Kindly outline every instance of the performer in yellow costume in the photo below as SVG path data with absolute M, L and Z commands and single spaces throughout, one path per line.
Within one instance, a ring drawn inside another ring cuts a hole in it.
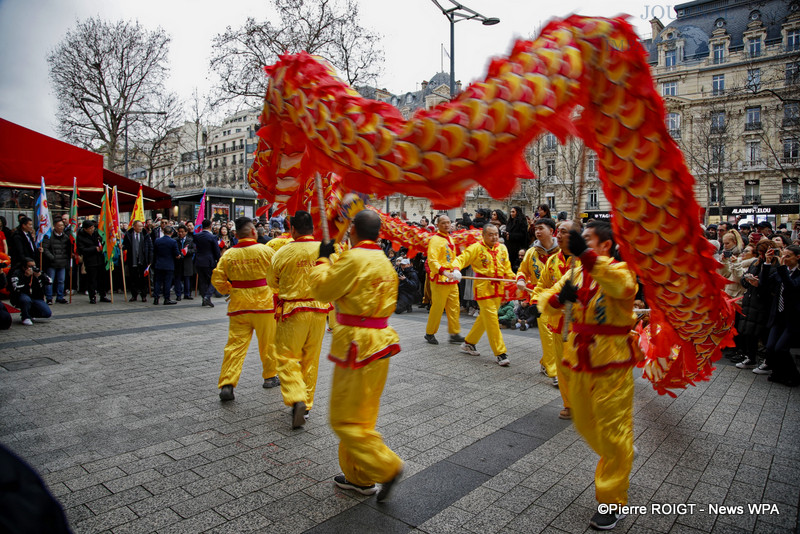
M 530 291 L 530 303 L 534 308 L 538 304 L 533 292 L 543 271 L 548 258 L 559 251 L 559 245 L 555 238 L 556 224 L 554 220 L 549 218 L 541 218 L 534 221 L 536 240 L 531 248 L 527 250 L 517 272 L 517 286 L 521 289 Z M 555 385 L 557 385 L 556 363 L 554 351 L 546 349 L 544 339 L 542 343 L 543 349 L 540 361 L 542 372 L 547 376 L 553 379 Z M 537 317 L 537 324 L 539 325 L 540 337 L 542 337 L 541 317 Z
M 449 235 L 451 223 L 450 219 L 445 215 L 440 215 L 437 224 L 438 233 L 429 241 L 427 256 L 427 268 L 429 272 L 431 303 L 425 338 L 429 344 L 438 344 L 435 334 L 438 330 L 441 319 L 442 312 L 446 312 L 450 337 L 450 343 L 456 344 L 464 342 L 464 338 L 460 334 L 460 327 L 459 316 L 460 310 L 458 286 L 458 282 L 443 275 L 444 271 L 452 271 L 452 264 L 456 257 L 456 249 Z
M 636 362 L 631 333 L 635 320 L 633 305 L 637 288 L 636 278 L 624 262 L 617 262 L 611 256 L 615 245 L 610 224 L 604 221 L 589 221 L 582 237 L 576 230 L 570 232 L 568 248 L 581 260 L 581 269 L 575 271 L 573 281 L 569 272 L 549 290 L 542 293 L 538 303 L 541 310 L 559 309 L 574 301 L 569 336 L 564 348 L 564 366 L 563 379 L 566 383 L 575 427 L 600 457 L 595 474 L 596 498 L 600 504 L 627 505 L 627 493 L 633 458 L 633 405 L 634 383 L 632 369 Z M 612 529 L 623 515 L 611 510 L 604 513 L 599 509 L 589 522 L 592 527 L 604 530 Z
M 320 260 L 311 275 L 311 292 L 318 301 L 334 301 L 337 309 L 337 326 L 333 334 L 329 359 L 335 363 L 331 393 L 330 412 L 331 426 L 339 438 L 339 461 L 343 474 L 333 478 L 336 485 L 368 495 L 376 492 L 376 483 L 383 484 L 376 499 L 380 502 L 386 500 L 393 485 L 401 476 L 404 462 L 383 443 L 381 435 L 375 431 L 380 399 L 388 373 L 390 357 L 400 351 L 397 334 L 388 324 L 388 318 L 396 308 L 398 277 L 382 250 L 376 243 L 381 225 L 379 216 L 372 211 L 364 210 L 355 215 L 351 229 L 352 249 L 343 252 L 333 265 L 327 259 L 334 250 L 332 242 L 320 246 Z
M 506 247 L 499 243 L 499 233 L 496 225 L 488 224 L 483 227 L 482 241 L 471 245 L 453 262 L 453 271 L 447 273 L 448 277 L 457 281 L 461 278 L 460 269 L 471 266 L 475 274 L 474 290 L 480 313 L 461 346 L 461 352 L 478 356 L 479 354 L 475 345 L 486 331 L 490 345 L 499 365 L 508 366 L 510 362 L 506 353 L 506 348 L 499 328 L 498 311 L 504 295 L 504 282 L 479 280 L 482 278 L 503 278 L 513 281 L 515 275 L 511 267 Z
M 212 283 L 220 293 L 231 295 L 228 304 L 229 332 L 218 385 L 221 389 L 220 400 L 225 401 L 234 400 L 234 389 L 238 383 L 244 360 L 254 331 L 257 336 L 265 388 L 279 386 L 274 348 L 275 329 L 273 295 L 265 280 L 274 252 L 256 241 L 256 231 L 251 219 L 243 217 L 236 220 L 236 232 L 239 243 L 223 254 L 212 274 Z
M 555 364 L 556 373 L 552 383 L 559 388 L 563 404 L 563 408 L 558 415 L 560 419 L 571 419 L 571 406 L 567 389 L 567 384 L 563 382 L 563 337 L 564 319 L 563 310 L 548 309 L 541 313 L 537 321 L 544 355 L 550 355 Z M 548 259 L 532 295 L 532 301 L 536 300 L 537 306 L 540 301 L 540 297 L 543 292 L 553 287 L 567 272 L 573 260 L 568 248 L 570 231 L 573 227 L 573 221 L 563 221 L 558 224 L 557 240 L 560 250 Z M 580 269 L 580 260 L 574 259 L 576 269 Z
M 278 372 L 284 403 L 292 408 L 292 428 L 302 427 L 313 405 L 317 376 L 319 356 L 324 335 L 326 315 L 331 308 L 329 303 L 320 302 L 312 297 L 310 287 L 310 274 L 318 256 L 319 242 L 313 239 L 313 224 L 310 214 L 305 211 L 298 211 L 290 219 L 292 241 L 279 249 L 275 254 L 267 279 L 270 286 L 276 294 L 275 318 L 277 323 L 276 346 L 278 357 Z

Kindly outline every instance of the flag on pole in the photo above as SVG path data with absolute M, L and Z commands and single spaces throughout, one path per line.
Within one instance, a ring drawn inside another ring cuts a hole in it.
M 117 235 L 115 231 L 114 220 L 114 213 L 116 210 L 112 208 L 112 204 L 114 204 L 114 200 L 107 186 L 102 199 L 101 210 L 98 225 L 98 232 L 103 240 L 103 251 L 105 258 L 106 269 L 113 270 L 114 257 L 116 251 Z
M 194 225 L 194 233 L 199 233 L 202 229 L 202 223 L 205 218 L 205 214 L 206 208 L 205 206 L 206 202 L 206 188 L 204 188 L 202 194 L 201 202 L 197 216 Z
M 131 224 L 137 220 L 142 222 L 146 221 L 145 220 L 143 205 L 143 188 L 141 184 L 139 190 L 135 203 L 133 211 L 132 211 L 130 220 Z
M 73 251 L 73 255 L 77 254 L 76 245 L 76 237 L 78 229 L 78 199 L 77 180 L 75 176 L 73 179 L 73 189 L 70 206 L 68 228 L 66 229 L 72 245 Z
M 35 242 L 36 247 L 40 246 L 45 236 L 51 236 L 53 224 L 47 201 L 46 191 L 44 178 L 42 176 L 41 181 L 41 188 L 39 197 L 37 199 L 35 209 L 37 224 L 37 230 Z

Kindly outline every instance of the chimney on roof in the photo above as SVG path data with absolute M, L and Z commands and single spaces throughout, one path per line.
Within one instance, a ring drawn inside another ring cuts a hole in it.
M 649 21 L 651 25 L 651 39 L 655 40 L 664 28 L 663 23 L 656 17 L 655 17 Z
M 462 90 L 462 82 L 459 80 L 455 82 L 455 90 L 456 94 L 459 94 Z M 451 95 L 451 97 L 454 96 L 456 95 Z
M 421 84 L 423 95 L 426 90 L 429 83 L 427 80 L 423 80 Z

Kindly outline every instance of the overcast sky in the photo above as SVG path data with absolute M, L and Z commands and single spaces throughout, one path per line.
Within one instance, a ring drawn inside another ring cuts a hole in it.
M 171 75 L 166 85 L 184 98 L 188 98 L 196 86 L 201 91 L 209 90 L 212 78 L 207 71 L 213 36 L 224 31 L 226 26 L 240 27 L 248 16 L 261 20 L 272 16 L 269 0 L 236 0 L 229 2 L 197 0 L 0 0 L 0 117 L 37 131 L 55 136 L 56 100 L 50 85 L 46 57 L 77 20 L 97 16 L 110 20 L 136 19 L 147 28 L 163 27 L 172 39 L 169 56 Z M 566 0 L 559 2 L 536 0 L 463 0 L 463 4 L 488 17 L 501 18 L 496 26 L 484 26 L 474 20 L 456 23 L 456 77 L 466 84 L 484 77 L 489 60 L 495 56 L 507 54 L 515 38 L 531 36 L 549 19 L 571 14 L 611 16 L 626 12 L 642 38 L 650 35 L 649 19 L 656 13 L 666 25 L 674 16 L 673 4 L 650 4 L 629 0 L 598 3 L 587 0 Z M 441 44 L 449 51 L 449 22 L 430 0 L 360 0 L 362 25 L 382 34 L 386 58 L 383 75 L 378 84 L 395 94 L 418 89 L 419 83 L 442 69 L 449 72 L 449 60 L 441 55 Z

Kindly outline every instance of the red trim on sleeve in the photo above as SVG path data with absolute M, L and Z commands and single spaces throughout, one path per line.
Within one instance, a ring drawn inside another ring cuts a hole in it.
M 597 262 L 598 256 L 593 250 L 587 248 L 580 256 L 581 264 L 585 267 L 587 271 L 591 272 Z
M 554 308 L 559 309 L 564 307 L 563 303 L 559 301 L 558 296 L 558 294 L 554 294 L 549 298 L 548 303 L 549 305 Z

